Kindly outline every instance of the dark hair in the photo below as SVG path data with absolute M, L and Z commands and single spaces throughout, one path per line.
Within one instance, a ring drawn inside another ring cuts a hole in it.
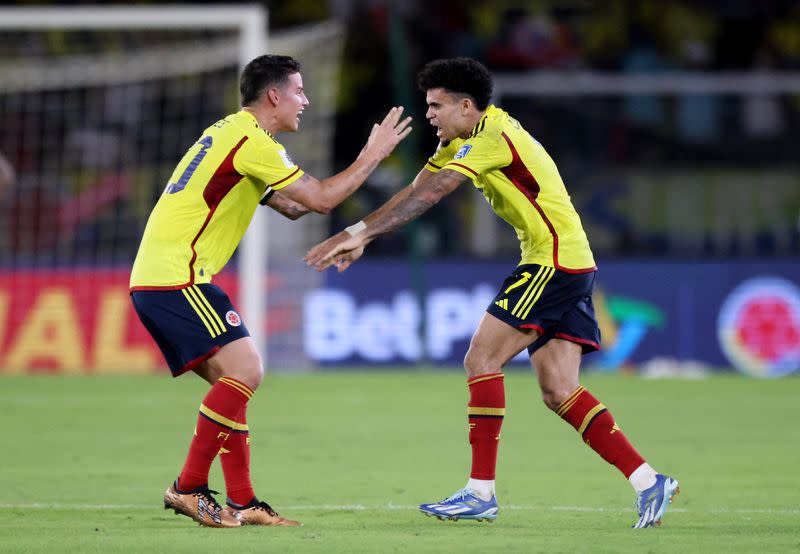
M 299 72 L 301 67 L 300 63 L 290 56 L 276 55 L 262 55 L 249 62 L 242 72 L 240 80 L 240 89 L 242 105 L 247 106 L 258 100 L 264 89 L 274 85 L 283 85 L 288 79 L 289 75 Z
M 485 110 L 490 102 L 493 87 L 491 75 L 485 66 L 472 58 L 458 57 L 458 58 L 434 60 L 425 65 L 418 75 L 418 86 L 421 91 L 426 92 L 431 89 L 442 88 L 452 93 L 465 95 L 471 97 L 479 110 Z

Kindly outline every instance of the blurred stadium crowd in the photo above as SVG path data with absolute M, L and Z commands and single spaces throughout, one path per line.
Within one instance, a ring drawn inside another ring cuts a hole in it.
M 419 168 L 435 147 L 435 136 L 424 120 L 424 101 L 414 84 L 417 69 L 432 58 L 465 55 L 482 60 L 497 74 L 594 71 L 617 75 L 744 72 L 765 77 L 800 70 L 800 0 L 759 2 L 670 0 L 589 2 L 585 1 L 442 0 L 432 1 L 283 0 L 269 2 L 271 30 L 333 18 L 344 22 L 346 34 L 340 79 L 334 148 L 335 169 L 341 169 L 356 156 L 371 125 L 390 104 L 406 104 L 418 122 L 406 146 L 330 219 L 332 231 L 350 224 L 381 203 Z M 732 173 L 750 181 L 765 169 L 784 172 L 798 190 L 797 144 L 800 137 L 800 94 L 749 93 L 745 94 L 678 94 L 507 96 L 495 100 L 525 124 L 553 155 L 584 219 L 596 250 L 604 256 L 664 255 L 676 257 L 747 255 L 786 256 L 800 252 L 797 221 L 799 194 L 781 196 L 781 205 L 734 232 L 735 222 L 721 230 L 714 214 L 692 240 L 672 240 L 661 222 L 645 234 L 635 221 L 643 211 L 635 201 L 637 183 L 670 173 L 704 188 L 714 175 L 722 175 L 706 194 L 714 205 L 714 190 Z M 107 262 L 122 263 L 131 260 L 147 215 L 172 167 L 203 127 L 235 106 L 235 74 L 221 69 L 213 79 L 183 79 L 157 89 L 145 83 L 38 95 L 36 115 L 3 120 L 0 147 L 13 169 L 0 174 L 1 251 L 11 252 L 18 261 L 35 252 L 62 250 L 66 240 L 72 252 L 111 256 Z M 410 232 L 376 242 L 374 253 L 397 254 L 412 248 L 421 256 L 486 255 L 462 237 L 475 218 L 475 193 L 465 187 L 427 214 Z M 0 41 L 0 57 L 134 50 L 171 38 L 170 33 L 121 32 L 102 34 L 48 32 L 35 34 L 17 33 L 14 40 Z M 42 134 L 48 107 L 64 102 L 103 107 L 103 112 L 118 114 L 99 126 L 83 116 Z M 166 122 L 171 131 L 156 138 L 148 135 L 148 112 L 177 116 Z M 510 256 L 516 246 L 511 238 L 497 241 L 488 255 Z M 122 174 L 114 170 L 133 155 L 141 170 Z M 731 189 L 731 195 L 758 194 L 759 182 Z M 63 177 L 81 165 L 81 175 L 64 194 Z M 24 93 L 7 97 L 8 105 L 30 103 Z M 22 236 L 14 223 L 24 220 L 32 231 Z M 769 195 L 774 176 L 767 176 L 763 195 Z M 292 152 L 302 166 L 303 152 Z M 315 90 L 308 91 L 313 107 Z M 55 148 L 66 154 L 52 157 Z M 26 170 L 44 167 L 34 175 Z

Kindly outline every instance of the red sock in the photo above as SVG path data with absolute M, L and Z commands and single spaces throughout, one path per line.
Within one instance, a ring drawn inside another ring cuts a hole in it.
M 576 429 L 582 436 L 586 444 L 590 447 L 609 463 L 614 465 L 623 473 L 626 478 L 645 461 L 634 448 L 616 424 L 612 415 L 600 402 L 583 387 L 579 386 L 556 410 L 556 413 Z
M 201 405 L 194 436 L 192 440 L 186 461 L 178 480 L 180 490 L 188 491 L 207 483 L 210 466 L 225 441 L 235 427 L 235 418 L 242 410 L 253 393 L 251 388 L 237 380 L 227 377 L 222 377 L 210 388 Z
M 500 431 L 505 413 L 504 376 L 501 372 L 477 376 L 469 380 L 470 399 L 468 404 L 469 440 L 472 447 L 472 465 L 470 477 L 475 479 L 486 480 L 494 480 Z
M 220 458 L 226 486 L 227 498 L 234 503 L 243 506 L 249 504 L 255 496 L 250 477 L 250 436 L 246 418 L 246 405 L 236 419 L 237 426 L 225 442 L 220 452 Z

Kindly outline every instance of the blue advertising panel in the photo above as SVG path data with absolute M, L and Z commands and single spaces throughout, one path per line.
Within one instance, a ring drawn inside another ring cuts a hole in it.
M 800 365 L 800 261 L 679 263 L 655 261 L 617 262 L 600 260 L 595 293 L 595 306 L 603 337 L 603 350 L 586 359 L 587 364 L 602 369 L 613 369 L 625 363 L 639 364 L 660 357 L 699 361 L 718 368 L 734 367 L 750 375 L 777 376 L 797 370 Z M 475 327 L 504 279 L 515 267 L 514 263 L 468 261 L 431 261 L 417 266 L 404 260 L 386 261 L 362 260 L 343 273 L 327 272 L 325 286 L 306 295 L 303 316 L 304 349 L 309 357 L 321 364 L 397 364 L 426 360 L 434 364 L 459 365 L 462 360 Z M 526 362 L 524 351 L 516 360 Z

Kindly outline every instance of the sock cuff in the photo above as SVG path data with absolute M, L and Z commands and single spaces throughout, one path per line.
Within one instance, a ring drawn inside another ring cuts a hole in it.
M 254 394 L 254 390 L 247 385 L 242 382 L 232 378 L 228 377 L 222 377 L 218 379 L 217 383 L 221 383 L 237 391 L 243 395 L 249 400 Z
M 582 435 L 596 418 L 607 411 L 605 405 L 600 402 L 588 391 L 584 387 L 579 387 L 573 394 L 558 407 L 556 412 L 559 416 L 570 424 Z
M 560 404 L 556 409 L 556 414 L 562 417 L 577 401 L 582 392 L 589 392 L 582 386 L 580 386 L 572 392 L 569 397 Z
M 482 382 L 495 379 L 503 379 L 505 375 L 501 372 L 495 373 L 480 375 L 472 378 L 467 381 L 468 386 Z

